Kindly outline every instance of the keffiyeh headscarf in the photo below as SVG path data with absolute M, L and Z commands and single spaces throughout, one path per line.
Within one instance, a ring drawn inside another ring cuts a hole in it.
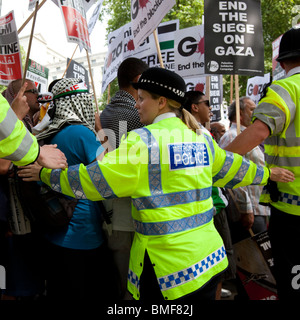
M 42 132 L 35 137 L 39 140 L 44 139 L 60 131 L 63 126 L 67 124 L 81 124 L 92 130 L 96 135 L 95 128 L 95 118 L 91 95 L 89 94 L 85 84 L 78 79 L 69 78 L 65 78 L 60 80 L 52 87 L 51 92 L 53 95 L 53 108 L 49 108 L 49 114 L 52 120 L 51 124 Z

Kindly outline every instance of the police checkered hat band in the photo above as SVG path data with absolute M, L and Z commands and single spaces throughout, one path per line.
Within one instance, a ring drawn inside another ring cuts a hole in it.
M 182 77 L 175 73 L 169 70 L 161 68 L 154 67 L 150 68 L 143 72 L 137 83 L 131 83 L 135 89 L 141 89 L 149 91 L 155 94 L 158 94 L 174 100 L 182 104 L 185 100 L 185 94 L 186 86 L 184 81 Z

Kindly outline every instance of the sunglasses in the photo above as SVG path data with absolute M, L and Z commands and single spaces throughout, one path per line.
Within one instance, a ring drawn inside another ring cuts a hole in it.
M 35 94 L 37 94 L 38 96 L 39 92 L 37 89 L 28 89 L 30 90 L 26 90 L 25 93 L 29 92 Z
M 205 101 L 201 101 L 194 104 L 198 104 L 205 103 L 206 105 L 206 106 L 210 107 L 210 101 L 208 100 L 203 100 Z

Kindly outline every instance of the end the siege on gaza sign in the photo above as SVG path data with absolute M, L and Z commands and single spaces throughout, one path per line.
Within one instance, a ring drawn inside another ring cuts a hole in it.
M 218 1 L 204 0 L 204 7 L 205 60 L 205 72 L 208 74 L 223 74 L 256 75 L 264 76 L 264 46 L 263 39 L 260 0 Z

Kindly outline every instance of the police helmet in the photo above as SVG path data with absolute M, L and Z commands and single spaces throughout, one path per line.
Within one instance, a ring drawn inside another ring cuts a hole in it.
M 281 39 L 279 50 L 279 54 L 276 60 L 279 62 L 285 59 L 295 57 L 299 57 L 300 55 L 300 26 L 298 25 L 285 32 L 283 35 Z

